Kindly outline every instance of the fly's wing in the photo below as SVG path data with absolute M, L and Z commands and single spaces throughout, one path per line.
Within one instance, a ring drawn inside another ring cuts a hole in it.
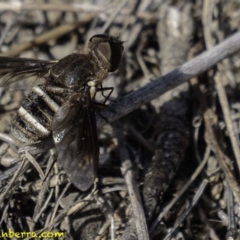
M 26 58 L 4 57 L 0 57 L 0 87 L 21 88 L 26 88 L 26 84 L 29 88 L 37 84 L 42 84 L 44 79 L 42 79 L 43 76 L 47 74 L 49 70 L 56 62 L 57 61 L 49 61 L 41 60 Z M 25 84 L 24 83 L 21 87 L 21 84 L 16 84 L 16 82 L 20 81 L 24 80 L 28 82 Z
M 74 105 L 66 103 L 58 111 L 54 116 L 52 128 L 53 130 L 53 136 L 58 156 L 58 160 L 71 181 L 76 187 L 82 191 L 85 191 L 89 189 L 95 180 L 98 163 L 99 151 L 97 131 L 95 119 L 95 114 L 93 108 L 84 106 L 82 104 L 78 103 Z

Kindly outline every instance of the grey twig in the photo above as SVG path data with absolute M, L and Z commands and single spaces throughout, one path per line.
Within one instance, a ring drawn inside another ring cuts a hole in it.
M 51 4 L 50 3 L 46 4 L 40 3 L 42 4 L 32 3 L 26 3 L 17 1 L 13 2 L 8 2 L 10 3 L 4 2 L 6 3 L 1 2 L 0 5 L 1 10 L 9 10 L 17 12 L 28 11 L 38 10 L 47 11 L 53 11 L 72 12 L 86 12 L 97 13 L 101 12 L 106 11 L 106 7 L 102 6 L 95 5 L 89 4 L 82 4 L 84 3 L 78 4 L 53 4 L 55 3 Z
M 133 214 L 133 217 L 135 224 L 137 236 L 139 240 L 146 240 L 150 239 L 148 234 L 148 230 L 146 222 L 145 216 L 139 191 L 137 184 L 134 178 L 134 173 L 132 169 L 132 165 L 126 146 L 125 142 L 125 138 L 123 134 L 123 130 L 122 125 L 119 121 L 114 124 L 114 128 L 115 136 L 117 137 L 118 141 L 119 154 L 121 159 L 121 170 L 122 174 L 124 177 L 128 191 L 129 197 L 131 202 Z
M 113 103 L 109 104 L 109 108 L 100 113 L 107 118 L 110 123 L 126 115 L 160 95 L 174 88 L 183 83 L 191 78 L 200 74 L 206 71 L 215 65 L 220 61 L 234 53 L 240 50 L 240 33 L 236 33 L 211 49 L 204 52 L 181 66 L 167 74 L 155 80 L 143 87 L 122 97 L 118 97 Z M 106 124 L 106 121 L 100 117 L 97 117 L 97 123 L 99 128 Z M 115 109 L 116 112 L 111 111 L 108 109 Z

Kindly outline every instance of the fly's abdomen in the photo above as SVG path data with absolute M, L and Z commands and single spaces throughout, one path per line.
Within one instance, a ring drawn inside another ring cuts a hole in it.
M 19 142 L 27 145 L 29 144 L 33 144 L 49 136 L 51 132 L 51 128 L 53 117 L 56 112 L 59 108 L 59 107 L 64 101 L 64 95 L 54 94 L 55 92 L 51 90 L 51 86 L 49 89 L 44 86 L 36 86 L 23 102 L 17 113 L 15 120 L 12 125 L 11 129 L 11 133 L 14 138 Z

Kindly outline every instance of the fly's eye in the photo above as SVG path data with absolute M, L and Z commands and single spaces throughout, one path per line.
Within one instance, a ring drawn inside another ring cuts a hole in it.
M 110 37 L 106 35 L 102 34 L 101 34 L 93 36 L 90 40 L 90 42 L 95 43 L 97 46 L 97 48 L 110 63 L 111 64 L 111 68 L 107 71 L 112 72 L 116 71 L 121 61 L 123 49 L 122 43 L 118 38 Z
M 111 62 L 111 58 L 112 52 L 111 47 L 109 43 L 110 42 L 103 42 L 99 43 L 97 48 L 109 62 Z

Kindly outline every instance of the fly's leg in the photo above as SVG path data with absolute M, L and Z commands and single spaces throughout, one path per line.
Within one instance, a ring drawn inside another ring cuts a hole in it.
M 101 91 L 102 96 L 105 98 L 104 103 L 103 101 L 104 106 L 105 104 L 107 101 L 107 100 L 112 101 L 109 99 L 114 89 L 113 87 L 107 87 L 103 88 L 101 85 L 101 87 L 97 89 L 97 92 Z M 104 95 L 104 91 L 110 91 L 107 96 Z

